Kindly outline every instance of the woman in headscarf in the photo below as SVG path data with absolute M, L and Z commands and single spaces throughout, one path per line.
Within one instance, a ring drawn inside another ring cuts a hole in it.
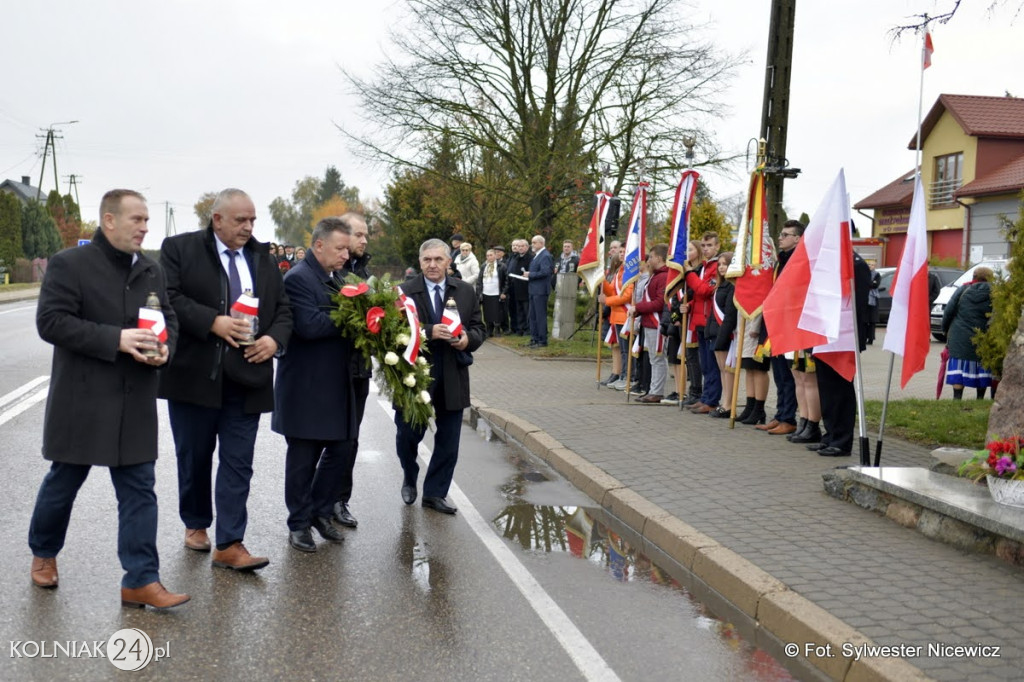
M 979 267 L 974 270 L 973 280 L 959 287 L 946 306 L 942 323 L 942 332 L 946 334 L 949 357 L 946 373 L 946 383 L 953 386 L 954 399 L 962 399 L 964 386 L 976 388 L 978 399 L 984 398 L 987 387 L 992 386 L 992 374 L 981 365 L 973 339 L 977 332 L 987 329 L 992 312 L 991 291 L 992 269 L 985 267 Z

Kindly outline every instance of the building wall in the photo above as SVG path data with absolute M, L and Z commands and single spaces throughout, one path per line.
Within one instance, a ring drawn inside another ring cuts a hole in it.
M 983 199 L 971 206 L 970 246 L 976 251 L 977 247 L 982 246 L 984 258 L 1004 258 L 1009 256 L 1009 245 L 1003 232 L 1003 216 L 1014 222 L 1017 219 L 1020 205 L 1020 201 L 1017 196 L 1012 195 L 1005 197 L 994 197 L 990 199 Z M 968 256 L 970 260 L 970 251 Z
M 963 162 L 962 179 L 963 184 L 970 182 L 976 178 L 977 140 L 967 135 L 949 112 L 945 110 L 931 132 L 925 139 L 922 154 L 923 159 L 921 172 L 923 185 L 926 195 L 935 179 L 935 158 L 959 152 L 963 152 Z M 928 231 L 951 230 L 963 230 L 965 219 L 965 211 L 960 205 L 954 205 L 949 208 L 927 210 Z

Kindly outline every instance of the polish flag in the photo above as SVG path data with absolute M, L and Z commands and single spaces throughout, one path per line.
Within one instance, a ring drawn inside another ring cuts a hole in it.
M 138 323 L 138 328 L 143 329 L 150 329 L 157 336 L 159 343 L 166 343 L 168 338 L 164 315 L 161 310 L 157 310 L 145 307 L 139 308 Z
M 930 32 L 926 32 L 925 35 L 923 49 L 923 63 L 922 70 L 930 67 L 932 63 L 931 57 L 934 51 L 933 44 Z
M 844 171 L 841 170 L 811 219 L 795 251 L 765 300 L 763 310 L 765 324 L 771 331 L 771 348 L 774 355 L 811 348 L 819 359 L 827 363 L 848 380 L 852 380 L 855 373 L 855 352 L 857 348 L 855 335 L 853 291 L 851 285 L 853 262 L 850 219 Z
M 456 337 L 460 336 L 463 331 L 463 327 L 459 313 L 456 307 L 446 307 L 442 316 L 441 322 L 446 325 L 447 325 L 452 335 Z
M 915 181 L 915 187 L 904 247 L 891 288 L 892 307 L 882 348 L 902 357 L 901 388 L 905 388 L 911 377 L 924 368 L 926 358 L 930 348 L 930 327 L 928 297 L 929 283 L 926 217 L 922 184 L 919 175 Z

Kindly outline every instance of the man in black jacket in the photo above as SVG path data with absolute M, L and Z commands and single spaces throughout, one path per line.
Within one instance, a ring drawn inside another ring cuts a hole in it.
M 457 509 L 445 501 L 452 480 L 457 460 L 464 408 L 470 407 L 469 365 L 472 361 L 472 353 L 482 344 L 485 336 L 477 296 L 472 286 L 458 279 L 446 275 L 451 259 L 447 245 L 439 239 L 429 239 L 422 244 L 419 251 L 420 266 L 423 275 L 402 283 L 401 290 L 415 302 L 419 319 L 428 339 L 423 354 L 430 363 L 433 382 L 430 387 L 430 395 L 435 411 L 436 430 L 433 451 L 423 485 L 423 506 L 443 513 L 454 514 Z M 418 447 L 425 433 L 425 427 L 415 428 L 406 422 L 401 411 L 396 410 L 395 421 L 397 427 L 396 450 L 404 471 L 402 498 L 407 505 L 416 501 L 419 467 L 416 461 Z M 440 320 L 449 301 L 457 308 L 463 329 L 457 335 Z
M 528 315 L 529 305 L 528 280 L 524 278 L 529 269 L 533 256 L 526 240 L 522 239 L 515 239 L 512 244 L 513 253 L 509 259 L 507 272 L 506 297 L 508 302 L 512 333 L 518 335 L 526 335 L 529 325 Z
M 124 570 L 121 597 L 124 606 L 170 608 L 189 601 L 189 595 L 169 593 L 159 581 L 157 545 L 157 499 L 154 491 L 158 428 L 156 402 L 159 368 L 167 362 L 177 336 L 177 319 L 168 301 L 161 267 L 140 252 L 149 217 L 144 196 L 131 190 L 112 190 L 102 197 L 99 226 L 91 244 L 62 251 L 51 259 L 40 292 L 37 310 L 37 327 L 41 338 L 54 346 L 51 382 L 45 413 L 42 451 L 51 466 L 40 487 L 29 529 L 29 544 L 33 555 L 31 573 L 32 583 L 45 589 L 58 587 L 56 557 L 63 547 L 75 496 L 94 465 L 108 467 L 118 500 L 118 555 Z M 140 309 L 146 307 L 151 294 L 156 296 L 163 313 L 163 331 L 159 316 L 150 312 L 152 326 L 140 329 Z
M 242 543 L 247 525 L 247 506 L 256 436 L 261 413 L 274 410 L 272 358 L 286 346 L 292 329 L 292 317 L 278 267 L 270 255 L 267 244 L 251 238 L 256 212 L 251 198 L 239 189 L 222 190 L 213 203 L 211 222 L 205 230 L 178 235 L 164 240 L 160 260 L 166 273 L 169 298 L 182 328 L 176 355 L 160 383 L 160 397 L 166 398 L 177 452 L 179 487 L 179 512 L 185 527 L 185 546 L 196 551 L 211 551 L 206 529 L 212 524 L 211 483 L 212 457 L 216 443 L 219 460 L 215 492 L 217 518 L 213 565 L 236 570 L 256 570 L 270 563 L 266 557 L 252 556 Z M 258 326 L 254 343 L 242 344 L 252 332 L 252 322 L 232 317 L 231 310 L 241 294 L 248 291 L 258 300 Z

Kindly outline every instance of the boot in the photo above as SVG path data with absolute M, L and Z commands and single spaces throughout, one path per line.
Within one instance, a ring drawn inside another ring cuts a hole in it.
M 953 398 L 956 400 L 961 400 L 963 396 L 963 388 L 959 388 L 959 389 L 954 388 L 953 391 Z
M 756 402 L 752 396 L 748 396 L 743 411 L 737 416 L 735 421 L 741 423 L 746 423 L 745 420 L 749 418 L 754 411 Z
M 744 420 L 741 423 L 749 425 L 764 424 L 766 420 L 766 413 L 764 407 L 766 401 L 755 400 L 753 410 L 749 416 Z
M 981 400 L 985 398 L 987 387 L 979 387 L 976 389 L 977 395 L 977 399 Z
M 792 441 L 793 438 L 798 436 L 805 429 L 808 421 L 804 418 L 800 417 L 797 422 L 796 431 L 786 436 L 787 440 Z
M 803 444 L 819 443 L 822 437 L 819 422 L 808 420 L 805 429 L 794 436 L 790 441 L 794 443 Z

